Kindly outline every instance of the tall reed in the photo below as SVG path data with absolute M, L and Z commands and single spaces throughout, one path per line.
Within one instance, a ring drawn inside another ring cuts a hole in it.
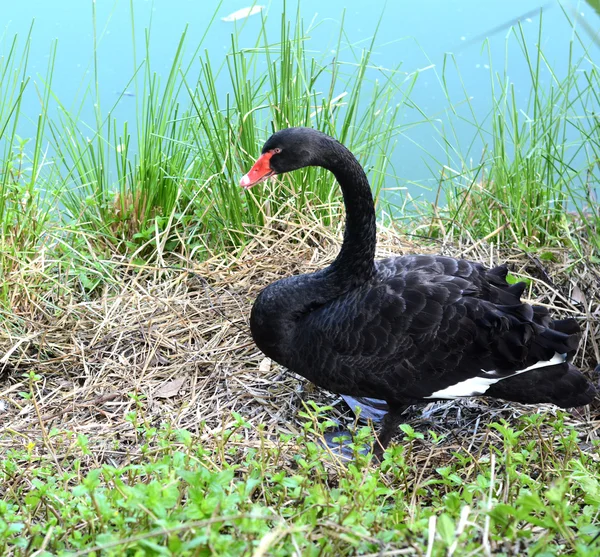
M 249 225 L 261 225 L 292 197 L 299 211 L 311 204 L 323 218 L 329 214 L 332 197 L 338 194 L 331 176 L 315 168 L 242 195 L 237 183 L 259 152 L 263 142 L 274 130 L 290 126 L 312 126 L 336 136 L 355 151 L 364 164 L 369 165 L 376 194 L 381 190 L 394 143 L 399 105 L 394 101 L 396 72 L 376 70 L 368 65 L 376 36 L 365 50 L 348 45 L 344 54 L 343 20 L 338 31 L 337 57 L 313 56 L 306 46 L 310 39 L 298 10 L 291 17 L 284 5 L 279 34 L 274 39 L 268 35 L 265 18 L 253 48 L 240 48 L 235 31 L 231 36 L 231 49 L 224 62 L 216 65 L 208 52 L 200 55 L 200 44 L 194 50 L 198 65 L 184 61 L 185 32 L 177 47 L 169 74 L 163 82 L 152 71 L 150 56 L 150 32 L 146 34 L 146 58 L 137 68 L 131 82 L 136 84 L 138 107 L 136 132 L 101 113 L 97 80 L 95 84 L 96 129 L 90 138 L 81 131 L 77 118 L 61 105 L 60 118 L 51 123 L 52 143 L 61 164 L 62 182 L 69 184 L 62 199 L 69 218 L 112 249 L 151 253 L 158 242 L 163 247 L 219 250 L 243 245 L 247 237 L 243 230 Z M 132 25 L 132 43 L 137 31 Z
M 23 100 L 31 88 L 28 64 L 33 24 L 21 46 L 17 36 L 12 39 L 7 53 L 0 58 L 0 277 L 0 304 L 7 303 L 15 293 L 12 273 L 27 273 L 23 266 L 38 254 L 42 244 L 42 237 L 47 230 L 54 206 L 54 194 L 45 186 L 57 180 L 57 174 L 47 155 L 47 145 L 45 141 L 45 133 L 48 123 L 48 113 L 51 97 L 51 86 L 56 54 L 56 43 L 52 44 L 43 87 L 36 92 L 39 103 L 38 117 L 32 122 L 33 138 L 23 138 L 17 135 L 25 117 L 22 111 Z
M 579 225 L 593 245 L 599 246 L 598 226 L 600 222 L 594 196 L 600 181 L 598 170 L 598 124 L 596 115 L 600 107 L 598 93 L 600 84 L 597 65 L 588 70 L 587 65 L 592 60 L 588 47 L 575 30 L 568 54 L 568 63 L 565 75 L 559 75 L 545 57 L 541 46 L 543 20 L 541 16 L 536 47 L 531 47 L 526 40 L 522 26 L 518 24 L 506 40 L 518 43 L 529 70 L 531 93 L 525 106 L 520 105 L 506 67 L 497 72 L 489 55 L 490 94 L 492 109 L 487 121 L 478 121 L 467 90 L 461 100 L 465 104 L 476 133 L 470 149 L 447 148 L 447 161 L 438 161 L 443 169 L 440 186 L 448 204 L 441 220 L 439 211 L 434 219 L 445 232 L 469 235 L 473 238 L 492 237 L 498 242 L 515 244 L 529 250 L 559 244 L 567 245 L 579 251 L 576 230 Z M 453 55 L 448 55 L 443 71 L 443 84 L 451 72 L 461 73 Z M 458 138 L 452 122 L 456 119 L 450 112 L 445 131 L 447 138 Z M 575 57 L 574 42 L 578 42 L 584 52 Z M 451 107 L 457 104 L 445 87 L 445 92 Z M 546 85 L 541 76 L 543 70 L 551 79 Z M 473 153 L 473 145 L 482 148 L 480 152 Z M 574 213 L 581 217 L 573 223 Z

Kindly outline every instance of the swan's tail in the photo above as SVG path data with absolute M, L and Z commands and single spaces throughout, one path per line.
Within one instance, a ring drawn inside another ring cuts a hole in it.
M 484 395 L 526 404 L 541 403 L 552 403 L 563 408 L 582 406 L 591 403 L 598 395 L 598 389 L 581 372 L 567 361 L 560 363 L 534 369 L 524 373 L 507 378 L 491 386 Z
M 504 379 L 491 386 L 484 395 L 524 403 L 552 403 L 563 408 L 582 406 L 591 403 L 598 395 L 598 388 L 585 377 L 579 370 L 569 363 L 573 357 L 579 344 L 580 336 L 580 327 L 575 319 L 552 320 L 549 316 L 547 310 L 538 306 L 533 306 L 533 322 L 544 328 L 539 331 L 530 350 L 529 355 L 540 362 L 548 362 L 548 365 L 543 365 Z M 552 354 L 556 356 L 561 355 L 563 361 L 556 362 L 556 358 L 549 358 Z
M 530 348 L 528 357 L 541 362 L 549 360 L 556 354 L 560 354 L 564 355 L 564 360 L 571 361 L 579 345 L 581 336 L 580 327 L 577 321 L 573 319 L 564 319 L 560 320 L 554 320 L 542 321 L 542 326 L 538 329 L 537 334 Z M 539 323 L 536 309 L 534 306 L 534 322 Z

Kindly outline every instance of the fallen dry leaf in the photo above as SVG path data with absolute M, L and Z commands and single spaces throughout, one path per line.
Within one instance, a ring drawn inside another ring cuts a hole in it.
M 154 392 L 154 396 L 158 398 L 170 398 L 176 396 L 186 379 L 185 377 L 181 377 L 164 383 Z
M 586 305 L 586 298 L 582 291 L 581 290 L 577 285 L 573 285 L 573 288 L 571 294 L 571 300 L 577 303 Z
M 266 357 L 260 362 L 259 367 L 259 371 L 262 372 L 266 372 L 270 371 L 271 366 L 271 362 L 270 358 Z

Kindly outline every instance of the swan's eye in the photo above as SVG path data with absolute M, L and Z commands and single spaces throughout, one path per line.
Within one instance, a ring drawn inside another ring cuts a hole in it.
M 281 152 L 281 148 L 275 148 L 272 150 L 273 154 L 277 154 Z

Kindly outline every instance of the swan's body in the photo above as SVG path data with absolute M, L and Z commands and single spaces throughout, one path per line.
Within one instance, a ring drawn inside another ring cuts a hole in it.
M 268 286 L 260 293 L 252 309 L 250 325 L 255 344 L 268 356 L 321 387 L 343 395 L 384 399 L 390 408 L 379 441 L 385 449 L 406 406 L 420 401 L 482 395 L 526 403 L 552 402 L 564 408 L 588 404 L 597 394 L 592 384 L 569 362 L 579 343 L 579 327 L 575 319 L 552 320 L 546 309 L 520 302 L 525 284 L 509 285 L 505 279 L 507 271 L 505 265 L 489 270 L 479 263 L 439 256 L 411 255 L 375 261 L 375 216 L 373 200 L 367 178 L 353 155 L 336 140 L 309 128 L 292 128 L 275 133 L 265 144 L 262 155 L 240 184 L 248 188 L 268 176 L 307 166 L 323 166 L 334 173 L 342 189 L 346 208 L 346 229 L 342 248 L 336 260 L 328 267 L 315 273 L 285 278 Z

